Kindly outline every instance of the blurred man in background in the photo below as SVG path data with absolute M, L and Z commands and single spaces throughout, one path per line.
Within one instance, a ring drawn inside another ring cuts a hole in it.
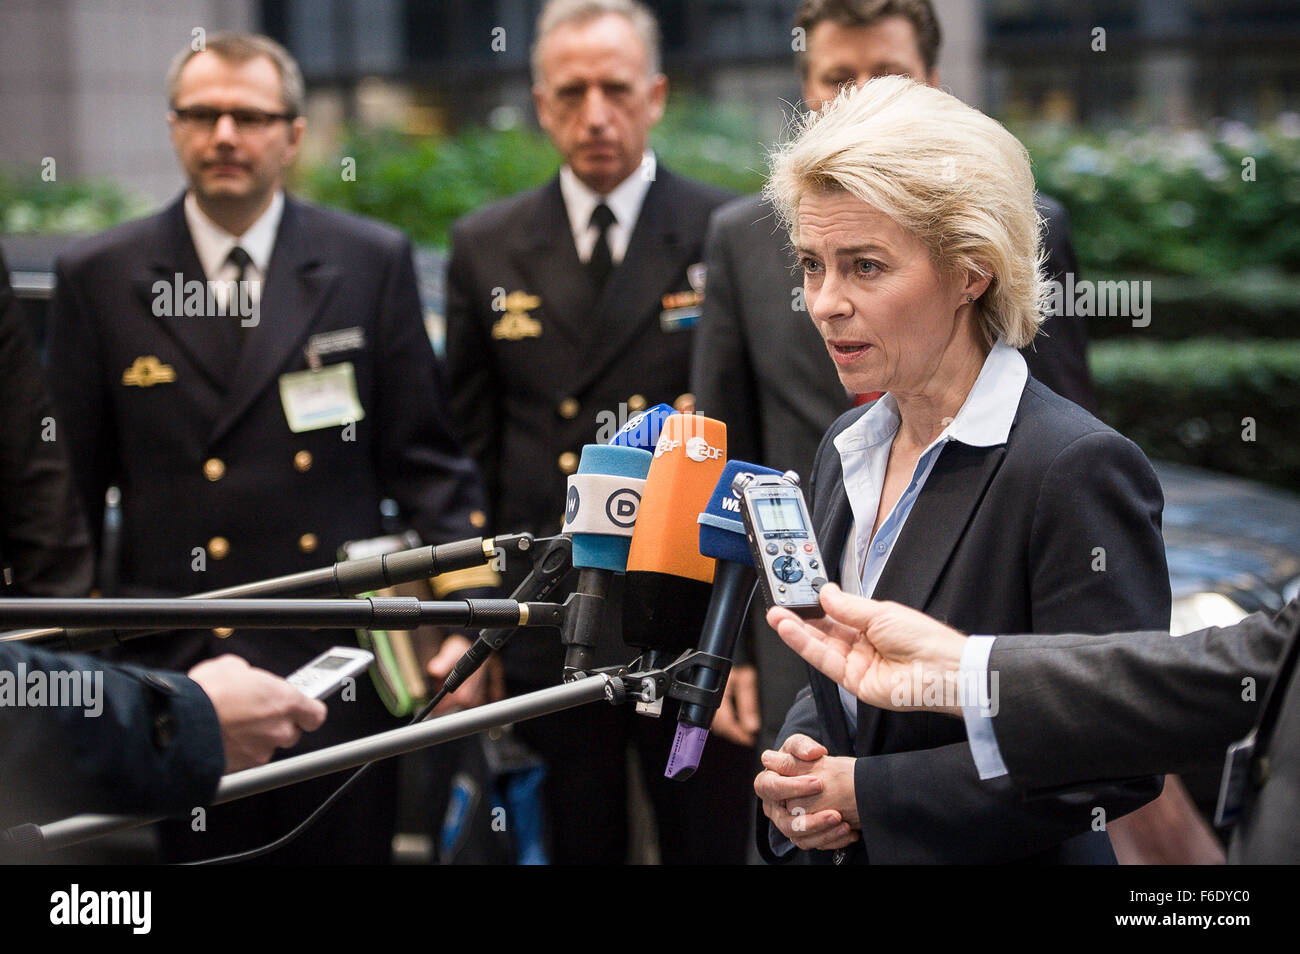
M 78 707 L 50 699 L 40 706 L 0 705 L 0 829 L 24 822 L 46 821 L 77 812 L 185 812 L 210 800 L 221 775 L 267 762 L 276 748 L 293 746 L 303 732 L 317 729 L 325 717 L 325 707 L 279 678 L 253 668 L 233 654 L 200 663 L 185 676 L 109 665 L 90 657 L 55 654 L 22 644 L 0 642 L 0 669 L 18 692 L 26 691 L 32 674 L 73 674 L 84 687 L 100 679 L 95 698 Z M 16 304 L 4 258 L 0 255 L 0 401 L 12 418 L 0 434 L 0 563 L 6 579 L 5 593 L 16 596 L 83 597 L 89 590 L 94 568 L 92 549 L 57 432 L 38 356 Z
M 182 595 L 315 568 L 333 561 L 341 543 L 383 533 L 379 503 L 386 496 L 398 501 L 404 519 L 430 544 L 474 536 L 483 522 L 481 493 L 473 466 L 461 453 L 448 427 L 441 371 L 423 326 L 409 243 L 390 228 L 298 202 L 284 193 L 284 177 L 304 138 L 303 83 L 298 66 L 282 47 L 262 36 L 214 35 L 177 55 L 168 77 L 169 131 L 188 189 L 164 211 L 82 242 L 58 262 L 49 356 L 60 419 L 92 530 L 98 532 L 106 487 L 116 482 L 122 493 L 122 595 Z M 397 769 L 391 760 L 380 764 L 304 838 L 275 854 L 275 861 L 383 863 L 390 857 Z M 163 828 L 168 859 L 208 856 L 260 846 L 292 829 L 335 788 L 338 777 L 307 783 L 213 810 L 202 832 L 180 823 Z M 288 674 L 349 634 L 326 631 L 235 631 L 218 629 L 139 640 L 122 651 L 130 658 L 181 670 L 230 650 L 272 673 Z M 354 700 L 338 699 L 327 728 L 310 740 L 315 748 L 395 726 L 368 679 L 361 679 Z
M 483 472 L 491 503 L 491 525 L 501 532 L 557 533 L 561 525 L 568 476 L 576 471 L 583 444 L 595 443 L 602 414 L 622 419 L 659 402 L 678 404 L 687 390 L 693 328 L 701 292 L 696 271 L 708 216 L 728 195 L 668 172 L 648 148 L 648 135 L 664 113 L 668 80 L 660 73 L 658 25 L 647 9 L 629 0 L 551 0 L 540 14 L 533 49 L 534 99 L 540 123 L 565 160 L 559 175 L 548 184 L 477 211 L 454 226 L 448 278 L 447 353 L 455 426 Z M 546 797 L 554 862 L 623 863 L 627 858 L 627 745 L 634 741 L 656 817 L 663 862 L 743 862 L 750 809 L 745 775 L 754 751 L 718 739 L 695 777 L 685 784 L 662 777 L 675 722 L 638 716 L 628 707 L 595 706 L 518 724 L 515 731 L 549 762 Z M 505 675 L 512 694 L 557 684 L 564 657 L 555 635 L 522 633 L 506 648 Z M 622 646 L 614 613 L 609 615 L 597 664 L 627 663 L 636 654 Z M 507 567 L 507 580 L 517 581 L 523 573 Z

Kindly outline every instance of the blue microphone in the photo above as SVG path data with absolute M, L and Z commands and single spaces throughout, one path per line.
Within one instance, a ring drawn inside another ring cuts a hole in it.
M 633 447 L 648 451 L 653 451 L 659 440 L 665 420 L 676 412 L 670 405 L 661 403 L 636 414 L 623 425 L 607 443 L 613 446 Z
M 724 686 L 731 667 L 731 659 L 757 579 L 740 514 L 740 500 L 731 487 L 734 479 L 740 473 L 781 476 L 779 471 L 733 459 L 727 463 L 705 510 L 698 517 L 700 554 L 717 560 L 713 590 L 698 646 L 702 659 L 677 679 L 674 690 L 689 697 L 681 705 L 677 729 L 665 773 L 666 777 L 678 780 L 688 779 L 697 770 L 719 699 L 707 695 Z

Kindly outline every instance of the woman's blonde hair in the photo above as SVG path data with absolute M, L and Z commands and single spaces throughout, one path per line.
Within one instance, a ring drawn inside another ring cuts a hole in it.
M 992 281 L 977 303 L 980 326 L 989 345 L 1000 336 L 1013 347 L 1022 348 L 1032 340 L 1041 322 L 1046 288 L 1043 278 L 1042 222 L 1035 208 L 1034 185 L 1027 150 L 1001 124 L 946 93 L 899 76 L 887 76 L 843 92 L 818 113 L 806 116 L 793 139 L 775 150 L 765 194 L 798 244 L 798 205 L 812 191 L 843 191 L 870 205 L 919 238 L 940 270 L 991 277 Z

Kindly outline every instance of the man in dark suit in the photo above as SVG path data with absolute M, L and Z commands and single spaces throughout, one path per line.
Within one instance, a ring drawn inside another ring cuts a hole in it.
M 391 496 L 410 525 L 430 544 L 474 536 L 483 522 L 481 493 L 472 463 L 461 454 L 448 426 L 441 372 L 423 327 L 409 243 L 392 229 L 294 201 L 283 193 L 283 177 L 304 136 L 301 75 L 286 51 L 264 37 L 209 36 L 205 51 L 183 51 L 168 77 L 171 137 L 189 184 L 186 194 L 161 212 L 85 241 L 58 262 L 50 362 L 59 411 L 82 496 L 97 530 L 106 487 L 115 482 L 122 491 L 121 589 L 124 595 L 191 593 L 309 569 L 333 562 L 341 543 L 382 533 L 380 501 Z M 395 813 L 393 765 L 382 765 L 280 860 L 380 862 L 388 858 Z M 219 652 L 234 651 L 256 665 L 284 676 L 349 634 L 218 630 L 155 638 L 129 655 L 180 670 Z M 338 784 L 336 778 L 298 786 L 211 813 L 206 832 L 173 832 L 190 843 L 175 853 L 201 855 L 264 843 L 294 826 Z M 352 701 L 337 699 L 329 727 L 311 740 L 318 747 L 394 725 L 367 678 Z
M 630 415 L 658 402 L 675 403 L 687 390 L 691 340 L 702 289 L 695 268 L 709 214 L 727 194 L 672 174 L 647 149 L 648 134 L 662 115 L 668 85 L 658 66 L 658 28 L 648 10 L 626 0 L 586 3 L 555 0 L 540 15 L 534 43 L 534 97 L 540 122 L 565 159 L 560 175 L 544 186 L 477 211 L 454 226 L 448 277 L 447 352 L 455 426 L 485 475 L 495 529 L 552 534 L 561 526 L 568 475 L 575 472 L 583 445 L 607 438 Z M 591 707 L 521 724 L 515 730 L 549 761 L 546 793 L 553 861 L 621 863 L 627 858 L 625 747 L 634 739 L 656 815 L 664 862 L 743 861 L 747 834 L 745 774 L 753 750 L 719 743 L 695 778 L 685 785 L 662 778 L 673 721 L 642 718 L 626 708 Z M 553 632 L 519 634 L 507 648 L 504 663 L 508 687 L 515 693 L 557 684 L 563 671 L 562 652 Z M 597 664 L 627 663 L 634 656 L 607 629 Z M 506 567 L 507 582 L 518 581 L 524 568 Z
M 698 411 L 727 422 L 730 457 L 797 472 L 806 483 L 816 449 L 830 424 L 853 405 L 856 397 L 845 390 L 808 315 L 787 234 L 778 224 L 773 207 L 758 195 L 735 200 L 715 212 L 706 241 L 707 291 L 693 355 L 691 383 Z M 930 0 L 803 0 L 794 20 L 807 49 L 798 58 L 804 105 L 815 111 L 847 84 L 862 84 L 877 76 L 900 74 L 937 87 L 941 81 L 936 64 L 942 35 Z M 1021 351 L 1034 377 L 1087 410 L 1095 410 L 1096 402 L 1086 362 L 1086 328 L 1081 321 L 1048 316 L 1035 342 Z M 754 661 L 761 676 L 763 743 L 769 746 L 803 679 L 802 669 L 757 614 L 751 617 Z M 1078 269 L 1066 213 L 1057 201 L 1040 195 L 1037 209 L 1046 222 L 1047 271 L 1053 279 Z M 733 680 L 738 687 L 753 683 L 753 670 L 742 666 Z M 736 723 L 726 718 L 714 728 L 738 739 Z
M 5 408 L 6 424 L 0 431 L 0 575 L 0 590 L 10 595 L 80 597 L 88 594 L 93 582 L 94 564 L 90 541 L 75 492 L 63 444 L 59 442 L 51 403 L 35 348 L 12 289 L 5 260 L 0 254 L 0 407 Z
M 968 638 L 944 624 L 898 604 L 852 597 L 830 588 L 822 596 L 828 619 L 810 626 L 777 609 L 770 615 L 782 637 L 812 665 L 867 703 L 889 709 L 920 708 L 992 723 L 993 743 L 982 752 L 980 777 L 1006 780 L 1029 792 L 1148 773 L 1222 769 L 1226 747 L 1250 734 L 1254 743 L 1249 758 L 1242 761 L 1243 799 L 1228 859 L 1236 863 L 1300 863 L 1300 601 L 1293 599 L 1278 613 L 1256 612 L 1233 626 L 1213 627 L 1175 638 L 1161 631 L 1072 636 L 1018 635 Z M 924 687 L 939 685 L 981 687 L 989 693 L 987 711 L 960 694 L 925 694 Z M 993 642 L 984 665 L 974 651 L 981 640 Z
M 975 633 L 1039 627 L 1044 633 L 1083 629 L 1102 633 L 1130 621 L 1153 627 L 1169 617 L 1170 597 L 1160 525 L 1161 493 L 1154 473 L 1137 447 L 1030 377 L 1004 444 L 976 447 L 954 439 L 940 454 L 874 588 L 874 596 L 922 609 Z M 779 734 L 783 751 L 764 754 L 765 772 L 755 784 L 769 809 L 765 783 L 773 790 L 823 775 L 807 768 L 825 757 L 851 757 L 852 791 L 861 838 L 837 847 L 835 860 L 869 863 L 1095 862 L 1113 858 L 1095 820 L 1113 820 L 1157 796 L 1160 785 L 1130 778 L 1027 802 L 1012 785 L 982 782 L 975 772 L 964 726 L 929 712 L 897 714 L 859 703 L 852 734 L 835 683 L 811 669 L 810 686 L 799 694 Z M 837 581 L 854 519 L 835 438 L 871 408 L 845 414 L 828 432 L 818 455 L 810 492 L 816 534 L 832 581 Z M 824 806 L 813 802 L 803 823 L 806 838 L 816 837 Z M 768 819 L 760 819 L 760 851 L 768 842 Z M 1099 569 L 1097 547 L 1105 554 L 1104 569 Z

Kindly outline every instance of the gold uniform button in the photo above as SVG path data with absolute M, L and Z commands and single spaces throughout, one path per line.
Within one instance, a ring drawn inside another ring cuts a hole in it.
M 225 639 L 230 637 L 234 631 L 232 628 L 224 627 L 220 627 L 212 630 L 214 636 L 220 639 Z
M 223 559 L 228 555 L 230 547 L 228 540 L 226 538 L 217 536 L 213 538 L 209 541 L 207 549 L 210 556 L 214 559 L 219 560 Z
M 566 474 L 572 474 L 576 472 L 579 461 L 578 455 L 572 452 L 563 452 L 558 459 L 558 465 L 562 472 Z
M 219 481 L 225 475 L 226 467 L 222 460 L 214 457 L 206 461 L 203 466 L 203 472 L 205 476 L 209 481 L 214 482 Z
M 634 394 L 627 399 L 627 407 L 630 412 L 636 413 L 645 409 L 647 405 L 646 398 L 640 394 Z
M 580 409 L 580 404 L 576 399 L 569 397 L 561 401 L 558 408 L 559 413 L 562 418 L 569 420 L 575 419 Z
M 299 473 L 304 473 L 311 469 L 313 462 L 313 458 L 310 452 L 305 450 L 301 450 L 293 456 L 293 466 Z
M 314 552 L 318 545 L 318 540 L 315 534 L 307 533 L 300 536 L 298 543 L 300 551 L 306 554 Z
M 469 517 L 470 524 L 475 528 L 481 528 L 485 526 L 486 522 L 486 516 L 484 512 L 480 510 L 475 510 L 470 512 Z

